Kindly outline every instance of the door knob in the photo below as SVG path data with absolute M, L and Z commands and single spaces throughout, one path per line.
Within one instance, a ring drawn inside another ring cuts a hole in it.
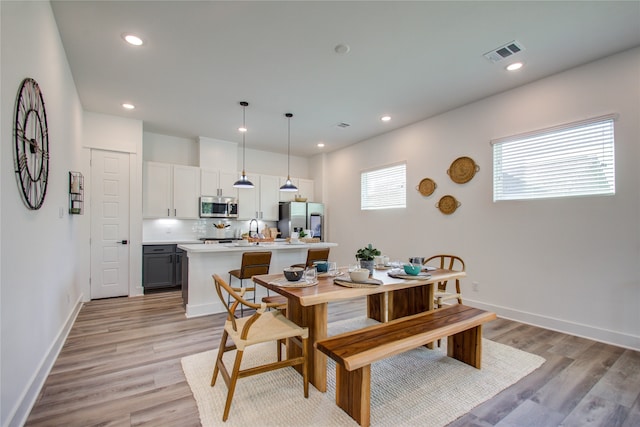
M 128 244 L 128 240 L 123 240 L 121 241 L 115 243 L 126 245 Z

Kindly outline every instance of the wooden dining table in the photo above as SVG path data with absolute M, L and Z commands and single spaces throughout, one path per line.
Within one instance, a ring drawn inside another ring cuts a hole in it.
M 278 282 L 283 280 L 284 274 L 273 274 L 252 276 L 254 282 L 287 298 L 287 317 L 299 325 L 309 328 L 309 337 L 312 344 L 327 337 L 328 317 L 328 303 L 367 296 L 367 316 L 380 322 L 385 322 L 398 318 L 434 309 L 434 283 L 465 277 L 465 272 L 442 269 L 436 269 L 428 272 L 429 276 L 416 276 L 409 279 L 389 277 L 387 270 L 374 270 L 372 278 L 380 280 L 382 284 L 370 287 L 360 287 L 356 288 L 341 286 L 334 283 L 334 278 L 326 274 L 319 275 L 317 285 L 305 287 L 292 287 L 278 286 Z M 326 391 L 327 377 L 327 357 L 314 347 L 308 363 L 310 382 L 321 392 Z M 287 345 L 288 357 L 296 357 L 301 351 L 296 345 Z M 340 268 L 341 277 L 348 277 L 347 268 Z

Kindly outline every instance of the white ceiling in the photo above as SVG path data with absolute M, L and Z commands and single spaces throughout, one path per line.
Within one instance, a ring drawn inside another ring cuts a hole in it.
M 640 44 L 640 1 L 523 1 L 469 2 L 331 1 L 228 1 L 52 1 L 52 6 L 81 101 L 85 110 L 143 120 L 145 131 L 194 139 L 203 136 L 241 143 L 242 139 L 237 129 L 243 120 L 239 101 L 248 101 L 246 148 L 287 153 L 287 112 L 294 113 L 291 123 L 291 153 L 307 157 L 321 151 L 315 145 L 324 141 L 328 152 L 512 88 Z M 508 60 L 492 64 L 483 54 L 516 39 L 526 48 L 511 58 L 525 62 L 525 68 L 513 74 L 504 70 Z M 121 34 L 132 31 L 147 41 L 141 48 L 124 44 Z M 334 47 L 342 42 L 351 48 L 347 54 L 336 54 Z M 133 111 L 123 111 L 121 104 L 129 101 L 138 107 Z M 379 118 L 388 113 L 393 120 L 383 124 Z M 351 124 L 347 129 L 336 126 L 340 122 Z

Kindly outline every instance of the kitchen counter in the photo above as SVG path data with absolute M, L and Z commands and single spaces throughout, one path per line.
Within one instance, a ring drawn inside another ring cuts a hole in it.
M 177 244 L 175 245 L 184 244 L 201 244 L 202 242 L 196 239 L 168 239 L 164 240 L 144 240 L 141 245 L 156 245 Z
M 312 243 L 303 243 L 293 244 L 285 242 L 265 242 L 253 243 L 249 245 L 242 245 L 235 243 L 202 244 L 202 241 L 195 244 L 179 244 L 178 248 L 182 249 L 188 252 L 196 253 L 211 252 L 261 251 L 268 250 L 297 250 L 304 249 L 306 254 L 306 249 L 313 247 L 333 247 L 338 245 L 335 243 L 324 242 Z
M 285 242 L 261 242 L 257 245 L 241 246 L 234 244 L 179 244 L 178 247 L 186 252 L 186 262 L 183 261 L 182 282 L 186 313 L 187 317 L 197 317 L 226 311 L 215 292 L 212 275 L 217 274 L 229 282 L 229 271 L 240 267 L 243 253 L 249 251 L 272 251 L 269 273 L 276 273 L 281 272 L 283 268 L 293 264 L 305 262 L 308 248 L 315 247 L 337 247 L 336 243 L 323 242 L 313 243 L 290 244 Z M 266 289 L 257 285 L 256 297 L 255 301 L 260 302 L 262 297 L 267 295 Z M 235 287 L 239 286 L 239 281 L 234 278 L 231 284 Z M 243 285 L 251 287 L 251 280 L 245 280 Z

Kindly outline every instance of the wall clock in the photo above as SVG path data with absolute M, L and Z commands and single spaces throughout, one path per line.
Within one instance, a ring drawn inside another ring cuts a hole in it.
M 22 194 L 23 200 L 29 209 L 35 210 L 41 207 L 45 197 L 48 183 L 49 161 L 49 147 L 47 121 L 44 100 L 38 84 L 33 78 L 25 78 L 20 85 L 16 101 L 14 128 L 14 169 L 17 176 L 17 182 Z

